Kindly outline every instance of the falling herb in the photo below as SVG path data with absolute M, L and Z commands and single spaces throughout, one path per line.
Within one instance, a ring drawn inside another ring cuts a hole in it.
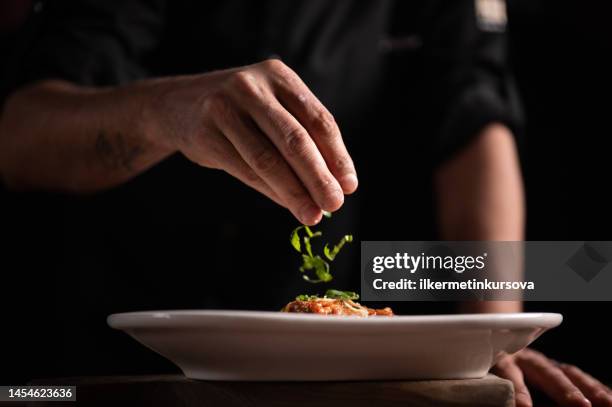
M 290 241 L 292 245 L 296 250 L 296 251 L 301 252 L 301 247 L 300 238 L 299 233 L 298 235 L 299 230 L 303 228 L 303 226 L 301 226 L 297 228 L 292 232 Z
M 352 242 L 353 238 L 352 235 L 345 235 L 340 241 L 337 245 L 335 245 L 333 249 L 330 252 L 330 250 L 327 243 L 324 248 L 324 253 L 327 258 L 331 261 L 333 261 L 338 253 L 347 242 Z
M 313 269 L 317 278 L 313 279 L 306 274 L 302 275 L 304 280 L 312 283 L 328 282 L 332 280 L 332 276 L 329 270 L 329 264 L 322 258 L 319 255 L 315 256 L 303 254 L 303 264 L 300 268 L 300 272 L 304 273 Z
M 319 283 L 332 281 L 333 277 L 330 272 L 330 267 L 329 262 L 319 255 L 314 255 L 312 250 L 311 239 L 322 236 L 322 231 L 313 232 L 308 226 L 303 225 L 294 229 L 290 238 L 290 242 L 296 251 L 302 254 L 302 264 L 299 269 L 303 274 L 303 279 L 311 283 Z M 324 247 L 323 253 L 329 261 L 333 261 L 338 253 L 347 242 L 352 242 L 353 238 L 351 235 L 346 235 L 330 250 L 327 243 Z M 323 213 L 327 218 L 331 217 L 331 213 L 323 211 Z M 300 231 L 304 231 L 303 236 L 300 237 Z M 308 274 L 307 272 L 313 272 L 314 276 Z

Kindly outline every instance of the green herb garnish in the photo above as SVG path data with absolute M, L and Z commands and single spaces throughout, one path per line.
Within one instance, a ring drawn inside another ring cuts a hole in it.
M 307 301 L 319 299 L 318 295 L 299 295 L 294 299 L 297 301 Z
M 358 300 L 359 296 L 357 293 L 349 291 L 344 291 L 332 289 L 328 289 L 325 294 L 323 298 L 343 300 Z M 305 301 L 316 300 L 322 298 L 317 295 L 300 295 L 295 298 L 298 301 Z
M 352 235 L 345 235 L 340 241 L 337 245 L 335 245 L 333 249 L 330 251 L 328 244 L 325 245 L 324 250 L 324 255 L 331 261 L 333 261 L 338 253 L 347 242 L 352 242 L 353 238 Z
M 326 290 L 325 297 L 328 298 L 347 300 L 357 300 L 359 299 L 359 295 L 357 293 L 349 291 L 344 291 L 332 289 Z
M 306 274 L 303 275 L 303 279 L 311 283 L 328 282 L 332 280 L 332 276 L 329 271 L 329 264 L 322 258 L 318 255 L 316 256 L 312 256 L 312 253 L 307 254 L 303 254 L 303 264 L 300 268 L 300 272 L 304 273 L 313 269 L 317 278 L 313 279 Z
M 302 265 L 299 269 L 303 274 L 302 278 L 306 281 L 313 283 L 330 282 L 333 278 L 330 272 L 330 265 L 324 258 L 319 255 L 314 255 L 312 250 L 311 239 L 322 236 L 322 231 L 313 232 L 308 226 L 303 225 L 294 229 L 291 234 L 290 241 L 295 250 L 302 254 Z M 327 243 L 324 247 L 323 253 L 329 261 L 333 261 L 346 242 L 352 242 L 353 238 L 351 235 L 346 235 L 330 250 Z M 331 217 L 331 213 L 323 211 L 323 214 L 327 217 Z M 310 271 L 314 272 L 314 276 L 310 276 L 306 273 Z M 300 239 L 300 230 L 306 232 Z
M 300 237 L 298 233 L 299 231 L 300 230 L 304 228 L 304 226 L 299 226 L 292 232 L 290 240 L 291 244 L 296 250 L 296 251 L 301 252 L 301 248 Z

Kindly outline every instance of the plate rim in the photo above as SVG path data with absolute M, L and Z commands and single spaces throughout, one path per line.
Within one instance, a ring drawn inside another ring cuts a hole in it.
M 292 328 L 297 327 L 306 329 L 315 327 L 330 328 L 337 326 L 362 328 L 366 326 L 390 329 L 395 328 L 403 328 L 436 329 L 457 326 L 467 329 L 488 328 L 488 329 L 553 328 L 561 324 L 563 320 L 562 314 L 545 312 L 499 313 L 467 314 L 405 315 L 390 317 L 376 317 L 366 318 L 346 316 L 330 316 L 284 313 L 277 311 L 226 310 L 183 309 L 185 310 L 170 310 L 136 311 L 110 314 L 106 319 L 109 326 L 119 330 L 128 330 L 154 328 L 166 329 L 185 328 L 201 328 L 205 326 L 220 326 L 230 329 L 232 324 L 241 323 L 240 327 L 256 326 L 265 322 L 274 327 Z

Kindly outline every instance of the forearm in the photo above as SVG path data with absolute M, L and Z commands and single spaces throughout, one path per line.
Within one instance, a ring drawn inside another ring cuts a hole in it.
M 320 221 L 324 211 L 335 211 L 343 205 L 344 195 L 354 192 L 358 184 L 355 168 L 333 117 L 295 72 L 279 60 L 271 59 L 256 64 L 202 74 L 142 81 L 124 87 L 88 89 L 57 81 L 44 82 L 16 92 L 6 103 L 0 121 L 0 174 L 8 186 L 88 191 L 111 187 L 126 181 L 174 152 L 179 152 L 197 165 L 224 171 L 288 209 L 304 224 L 313 225 Z
M 513 241 L 524 240 L 525 205 L 522 179 L 516 146 L 511 132 L 504 125 L 494 124 L 485 128 L 472 143 L 439 168 L 435 176 L 435 184 L 440 236 L 446 240 Z M 488 312 L 519 311 L 521 307 L 520 303 L 510 301 L 463 303 L 462 310 L 468 312 Z
M 157 139 L 150 130 L 146 106 L 150 98 L 149 87 L 144 83 L 112 88 L 87 88 L 60 81 L 45 81 L 16 91 L 5 103 L 0 120 L 0 173 L 7 187 L 22 189 L 44 189 L 77 192 L 94 191 L 115 186 L 129 180 L 169 155 L 172 151 Z
M 523 185 L 515 142 L 512 134 L 505 126 L 494 124 L 485 128 L 471 144 L 439 168 L 435 176 L 439 230 L 442 238 L 448 240 L 470 240 L 515 241 L 524 239 L 524 221 L 525 217 Z

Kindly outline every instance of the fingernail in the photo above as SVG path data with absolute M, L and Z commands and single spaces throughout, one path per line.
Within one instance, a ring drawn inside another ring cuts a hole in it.
M 300 217 L 303 224 L 309 225 L 313 225 L 319 222 L 322 216 L 321 209 L 311 204 L 307 204 L 300 212 Z
M 358 180 L 356 175 L 352 173 L 350 173 L 345 175 L 339 180 L 343 190 L 345 193 L 349 194 L 353 192 L 357 189 L 358 184 Z
M 323 208 L 328 211 L 332 212 L 337 210 L 341 207 L 344 202 L 344 194 L 338 185 L 337 187 L 327 193 L 325 197 L 323 202 L 321 203 Z
M 591 407 L 592 405 L 590 401 L 580 392 L 572 392 L 567 395 L 567 399 L 571 405 L 578 407 Z

